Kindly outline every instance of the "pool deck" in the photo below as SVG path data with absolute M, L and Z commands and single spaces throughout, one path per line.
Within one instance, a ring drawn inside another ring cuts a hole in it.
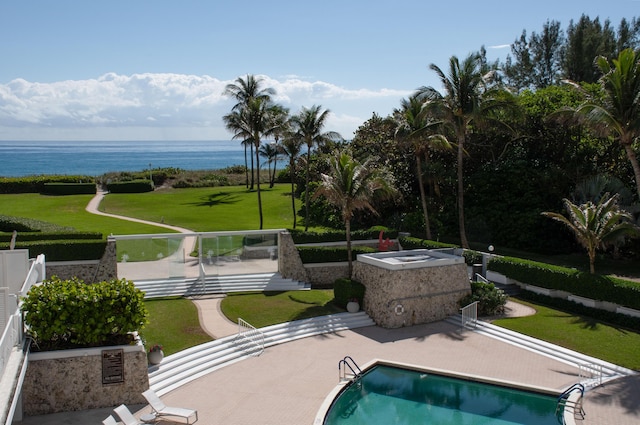
M 272 425 L 290 425 L 313 424 L 318 410 L 327 396 L 338 384 L 338 361 L 348 354 L 360 365 L 381 359 L 476 375 L 533 386 L 560 390 L 578 381 L 578 370 L 573 366 L 556 360 L 458 327 L 447 322 L 438 322 L 429 324 L 390 330 L 374 326 L 307 338 L 267 348 L 262 355 L 241 361 L 211 373 L 163 396 L 165 404 L 198 409 L 199 425 L 245 425 L 249 424 Z M 587 414 L 584 420 L 577 420 L 578 424 L 613 424 L 620 425 L 640 423 L 640 377 L 633 376 L 611 382 L 586 394 L 584 408 Z M 21 423 L 25 425 L 78 424 L 99 423 L 111 413 L 111 409 L 98 409 L 89 411 L 30 417 L 26 417 Z M 217 337 L 235 333 L 237 327 L 219 314 L 219 298 L 195 300 L 200 312 L 203 328 Z M 148 411 L 147 406 L 128 406 L 138 416 Z

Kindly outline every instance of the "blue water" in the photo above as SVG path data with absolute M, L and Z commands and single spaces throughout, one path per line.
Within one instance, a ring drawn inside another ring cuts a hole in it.
M 366 372 L 359 383 L 351 384 L 334 402 L 325 420 L 324 425 L 383 425 L 400 424 L 413 425 L 417 424 L 494 425 L 521 424 L 532 425 L 558 425 L 555 415 L 556 397 L 549 396 L 502 387 L 387 366 L 378 365 Z
M 189 170 L 222 169 L 228 166 L 244 164 L 244 150 L 239 141 L 95 141 L 88 142 L 82 141 L 21 141 L 17 142 L 0 141 L 0 176 L 8 177 L 47 174 L 87 175 L 95 176 L 114 171 L 139 171 L 151 168 L 174 167 Z

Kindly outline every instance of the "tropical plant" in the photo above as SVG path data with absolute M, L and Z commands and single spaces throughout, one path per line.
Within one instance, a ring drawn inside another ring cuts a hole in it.
M 640 198 L 640 167 L 634 147 L 640 136 L 640 57 L 633 49 L 625 49 L 610 63 L 604 56 L 597 57 L 595 62 L 602 75 L 599 80 L 605 96 L 600 99 L 592 97 L 586 102 L 577 108 L 576 113 L 579 118 L 598 134 L 616 139 L 624 150 L 633 170 L 638 197 Z
M 416 163 L 416 178 L 418 182 L 419 189 L 425 224 L 426 237 L 430 240 L 432 239 L 428 210 L 426 194 L 423 179 L 422 157 L 424 161 L 427 171 L 430 160 L 430 155 L 432 150 L 440 150 L 452 148 L 450 142 L 441 134 L 434 134 L 433 123 L 430 119 L 424 104 L 417 96 L 413 96 L 408 99 L 401 99 L 401 109 L 397 110 L 395 114 L 398 118 L 395 136 L 398 140 L 403 141 L 415 155 Z
M 589 257 L 590 273 L 595 274 L 595 267 L 596 251 L 610 243 L 614 243 L 629 235 L 638 234 L 638 228 L 629 221 L 632 215 L 619 209 L 618 202 L 619 194 L 610 196 L 607 192 L 596 205 L 590 201 L 578 206 L 567 199 L 563 199 L 569 218 L 554 212 L 543 212 L 542 214 L 567 226 L 574 234 L 579 244 L 586 249 Z
M 329 158 L 329 174 L 321 174 L 322 182 L 314 194 L 314 197 L 322 196 L 331 204 L 338 208 L 345 225 L 348 261 L 348 278 L 352 276 L 351 222 L 355 212 L 359 210 L 368 210 L 377 215 L 377 213 L 373 205 L 374 197 L 387 197 L 394 193 L 392 178 L 384 169 L 371 167 L 371 158 L 361 163 L 345 151 L 339 151 Z
M 225 89 L 225 94 L 234 97 L 237 101 L 231 112 L 223 117 L 227 128 L 234 133 L 233 138 L 239 138 L 253 141 L 255 149 L 256 169 L 256 183 L 257 191 L 260 229 L 263 229 L 263 217 L 260 180 L 260 159 L 259 150 L 262 138 L 271 134 L 275 131 L 276 126 L 272 118 L 277 107 L 271 102 L 271 95 L 276 93 L 272 88 L 261 89 L 262 79 L 247 74 L 246 79 L 236 78 L 236 83 L 227 85 Z
M 323 111 L 321 105 L 315 105 L 310 108 L 303 107 L 299 113 L 291 118 L 292 131 L 294 132 L 295 136 L 302 140 L 307 146 L 305 173 L 305 231 L 309 229 L 309 200 L 311 151 L 314 147 L 336 139 L 341 139 L 341 136 L 335 132 L 322 132 L 323 128 L 330 113 L 328 109 Z
M 466 57 L 461 63 L 456 56 L 452 56 L 449 61 L 449 73 L 445 74 L 437 65 L 431 64 L 430 69 L 436 72 L 444 88 L 444 95 L 432 87 L 420 87 L 415 95 L 425 102 L 425 106 L 433 116 L 440 120 L 443 126 L 452 133 L 457 145 L 457 198 L 458 220 L 461 244 L 463 248 L 469 248 L 465 227 L 464 206 L 464 167 L 465 145 L 471 130 L 472 123 L 478 123 L 489 118 L 490 113 L 505 106 L 505 102 L 497 100 L 498 89 L 489 85 L 495 73 L 483 68 L 483 57 L 478 53 L 473 53 Z

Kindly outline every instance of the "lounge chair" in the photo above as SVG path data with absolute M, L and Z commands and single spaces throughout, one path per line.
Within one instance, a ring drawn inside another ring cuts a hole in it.
M 158 417 L 163 416 L 179 417 L 185 419 L 187 424 L 194 424 L 198 419 L 197 410 L 184 408 L 166 406 L 153 390 L 150 389 L 142 393 L 142 394 Z
M 126 405 L 122 404 L 114 409 L 115 412 L 122 421 L 124 425 L 143 425 L 143 423 L 134 417 L 134 416 L 126 406 Z
M 107 418 L 102 421 L 103 425 L 117 425 L 120 423 L 118 422 L 117 422 L 113 416 L 109 415 Z

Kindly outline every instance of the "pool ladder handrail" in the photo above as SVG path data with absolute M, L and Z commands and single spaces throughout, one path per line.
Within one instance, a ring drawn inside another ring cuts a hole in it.
M 581 416 L 583 420 L 586 414 L 583 408 L 583 400 L 585 388 L 583 384 L 579 383 L 574 384 L 558 396 L 557 400 L 556 413 L 559 423 L 564 424 L 564 408 L 568 407 L 573 409 L 574 415 L 577 411 Z M 577 400 L 570 400 L 570 396 L 577 390 L 580 394 Z M 562 416 L 559 416 L 562 407 Z
M 351 379 L 355 379 L 359 378 L 362 373 L 362 371 L 353 358 L 349 356 L 345 356 L 344 358 L 340 360 L 338 364 L 339 374 L 339 382 L 342 382 L 348 380 L 347 375 L 347 366 L 351 371 L 352 375 Z M 344 369 L 342 366 L 344 363 Z

